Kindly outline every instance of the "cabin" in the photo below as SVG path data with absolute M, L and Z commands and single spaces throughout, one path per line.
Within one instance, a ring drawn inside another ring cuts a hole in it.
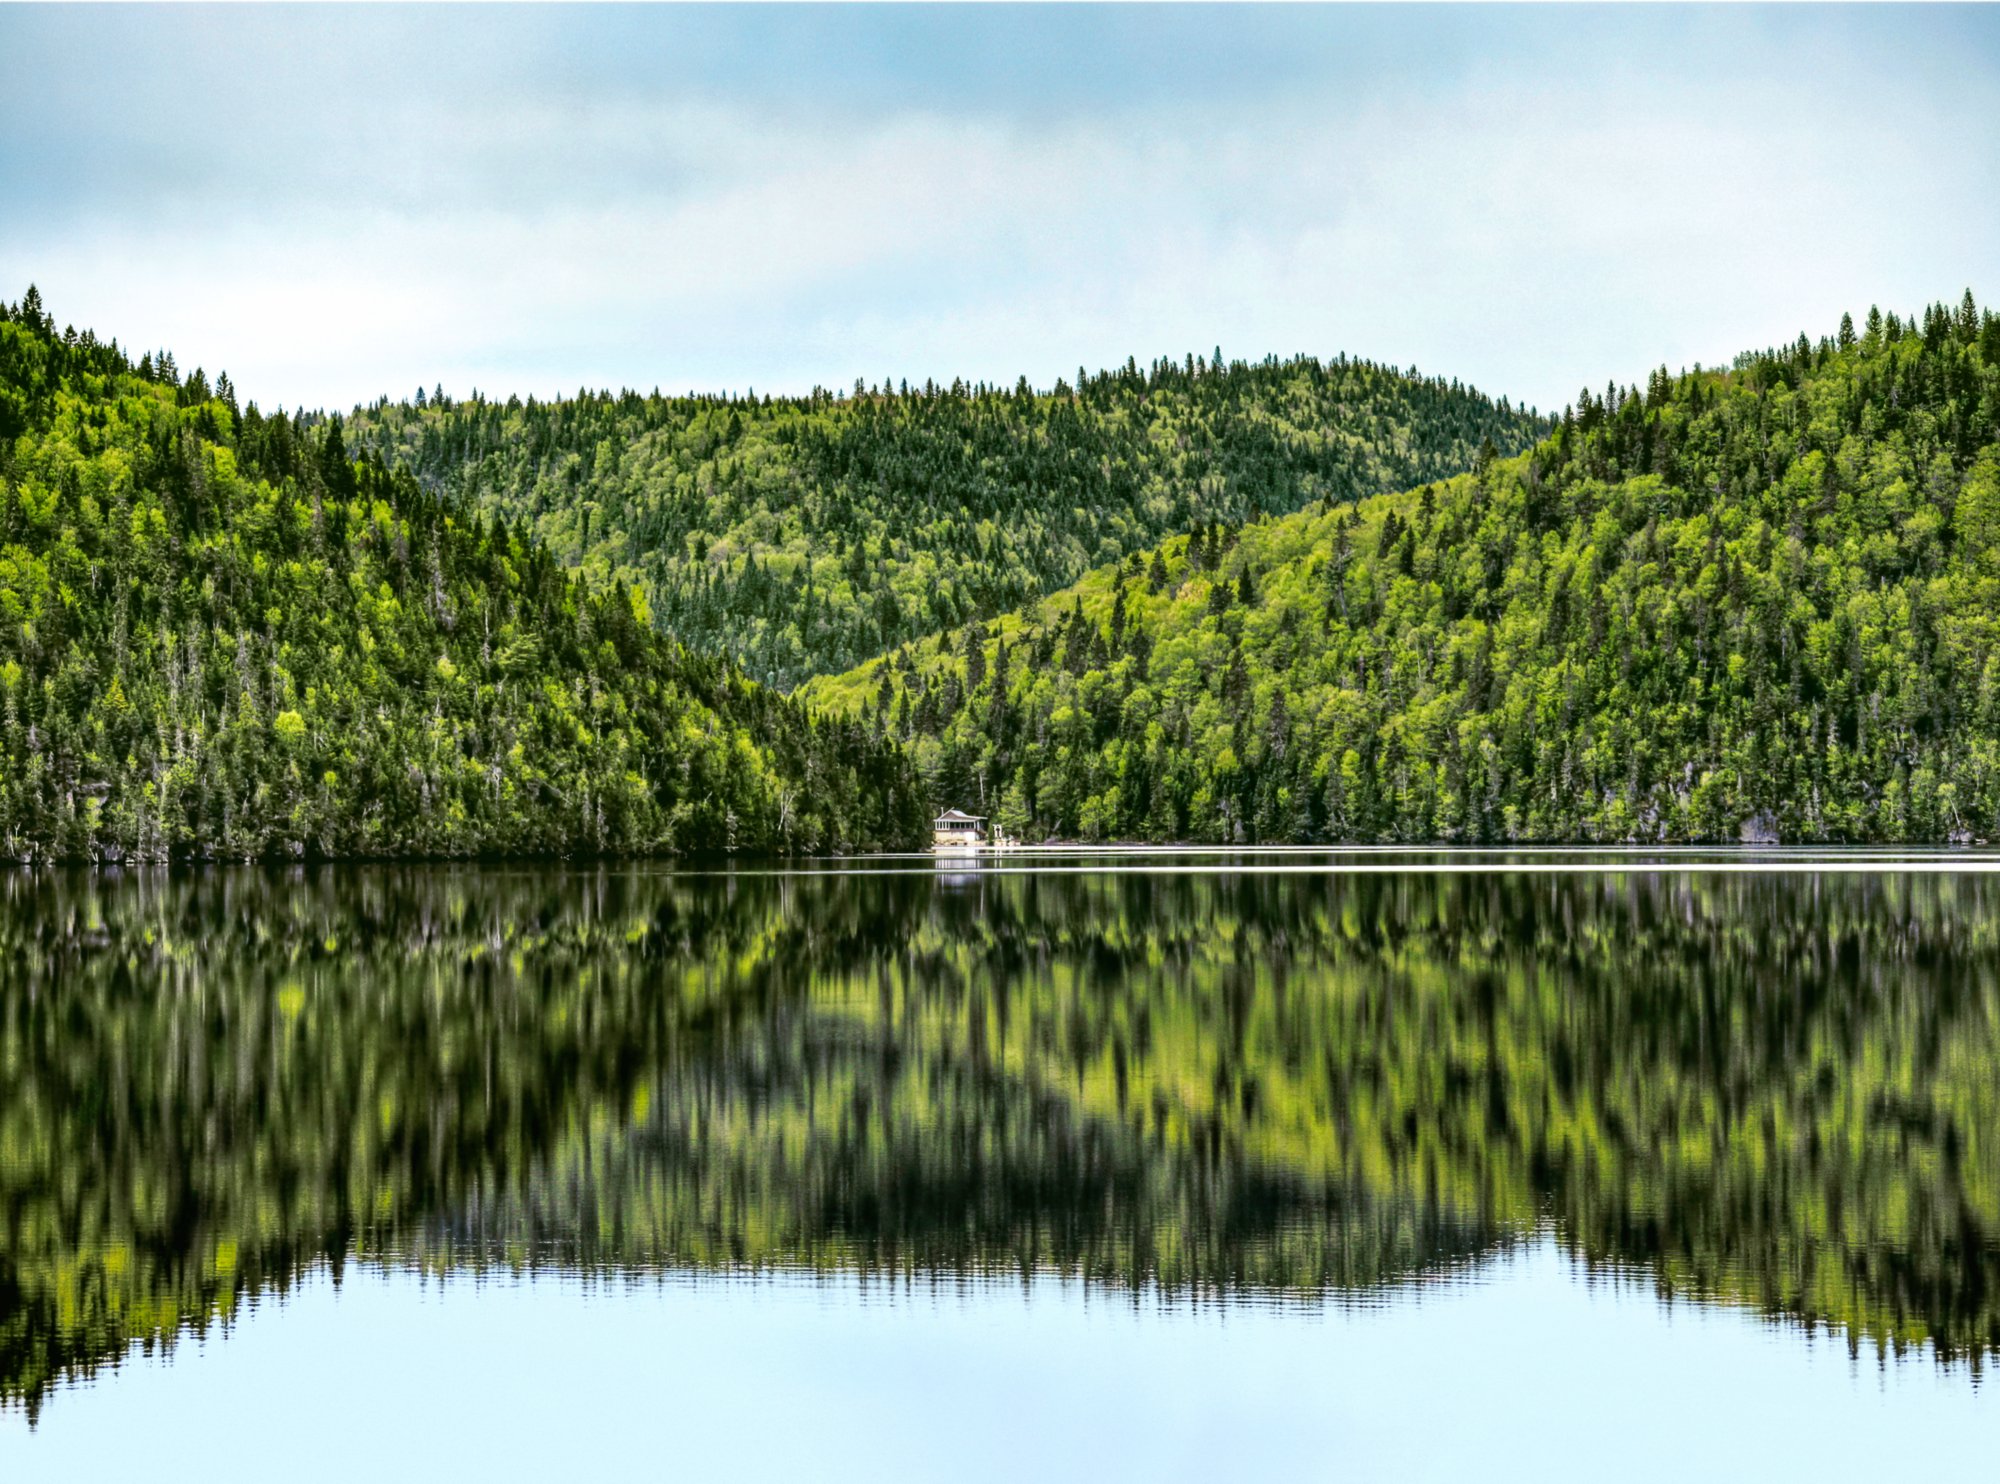
M 953 808 L 945 811 L 934 819 L 934 846 L 975 846 L 985 842 L 984 817 L 970 815 Z

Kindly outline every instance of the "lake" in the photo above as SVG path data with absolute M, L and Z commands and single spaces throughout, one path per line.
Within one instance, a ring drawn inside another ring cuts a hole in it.
M 2000 861 L 1961 853 L 1025 851 L 953 862 L 891 857 L 770 869 L 508 866 L 0 874 L 0 1478 L 711 1477 L 912 1478 L 1730 1478 L 1989 1469 L 2000 1413 L 1984 1377 L 2000 1342 Z

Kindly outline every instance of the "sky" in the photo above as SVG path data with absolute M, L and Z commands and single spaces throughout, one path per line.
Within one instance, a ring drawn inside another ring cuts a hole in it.
M 218 371 L 264 405 L 339 407 L 428 387 L 544 396 L 587 386 L 779 392 L 892 380 L 1035 382 L 1161 355 L 1353 354 L 1462 380 L 1548 410 L 1591 388 L 1836 328 L 1841 314 L 2000 292 L 2000 10 L 1974 7 L 811 7 L 0 7 L 0 298 L 37 284 L 56 319 Z

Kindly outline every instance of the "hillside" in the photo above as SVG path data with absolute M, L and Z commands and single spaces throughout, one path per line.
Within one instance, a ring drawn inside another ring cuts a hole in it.
M 1740 358 L 1730 371 L 1655 372 L 1645 387 L 1586 394 L 1529 454 L 1351 508 L 1327 503 L 1284 519 L 1204 525 L 1021 612 L 907 647 L 804 692 L 913 745 L 935 800 L 985 805 L 1018 835 L 1216 841 L 1788 840 L 1899 841 L 2000 838 L 2000 323 L 1967 295 L 1958 309 L 1935 306 L 1916 321 L 1871 312 L 1864 329 Z
M 1512 454 L 1548 425 L 1465 387 L 1348 359 L 1221 363 L 1220 355 L 1078 377 L 1075 388 L 883 387 L 794 399 L 588 394 L 548 403 L 427 396 L 357 411 L 348 438 L 426 485 L 509 519 L 601 582 L 622 581 L 645 594 L 660 625 L 696 651 L 736 657 L 753 677 L 788 689 L 810 675 L 838 672 L 898 643 L 1011 609 L 1198 521 L 1232 521 L 1390 490 L 1468 469 L 1484 443 Z
M 32 290 L 17 307 L 0 307 L 0 859 L 51 859 L 819 849 L 910 841 L 922 822 L 906 767 L 893 751 L 850 726 L 822 723 L 715 661 L 694 658 L 655 632 L 642 601 L 620 585 L 581 582 L 528 535 L 424 493 L 410 475 L 347 457 L 338 421 L 317 429 L 239 405 L 226 377 L 181 376 L 169 355 L 133 363 L 113 344 L 55 329 Z

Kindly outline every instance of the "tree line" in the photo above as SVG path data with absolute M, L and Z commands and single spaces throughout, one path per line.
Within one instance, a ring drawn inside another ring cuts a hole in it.
M 849 395 L 681 397 L 586 391 L 556 401 L 448 397 L 442 389 L 356 410 L 348 438 L 429 487 L 514 522 L 599 581 L 622 581 L 644 593 L 658 623 L 693 648 L 737 659 L 751 676 L 786 689 L 931 632 L 1008 611 L 1196 520 L 1238 520 L 1398 488 L 1468 468 L 1483 445 L 1515 453 L 1548 425 L 1531 413 L 1453 382 L 1343 357 L 1227 362 L 1219 352 L 1059 380 L 1055 387 L 858 383 Z
M 936 801 L 976 804 L 1021 836 L 1226 842 L 1606 840 L 1970 841 L 2000 838 L 2000 324 L 1967 296 L 1909 319 L 1877 311 L 1829 336 L 1740 357 L 1730 369 L 1653 372 L 1646 385 L 1584 392 L 1528 453 L 1352 506 L 1330 500 L 1283 519 L 1210 520 L 1021 611 L 907 645 L 803 693 L 912 748 Z
M 56 328 L 33 289 L 0 317 L 0 859 L 40 859 L 818 850 L 911 842 L 923 827 L 923 805 L 899 749 L 847 722 L 819 718 L 657 631 L 643 596 L 622 583 L 577 574 L 507 516 L 468 510 L 371 456 L 351 457 L 341 421 L 263 414 L 223 377 L 181 372 L 166 352 L 131 360 L 115 343 Z

